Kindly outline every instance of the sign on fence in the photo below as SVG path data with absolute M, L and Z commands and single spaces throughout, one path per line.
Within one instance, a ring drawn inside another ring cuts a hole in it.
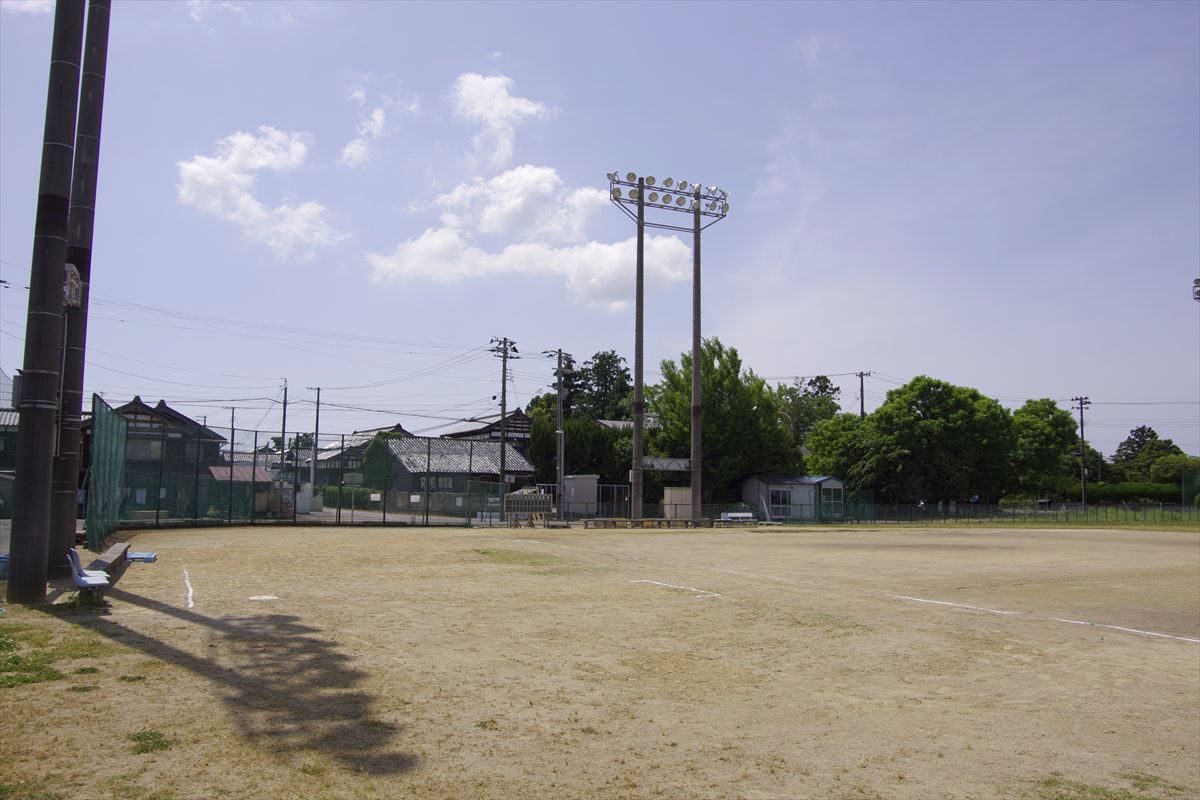
M 686 458 L 672 458 L 644 457 L 643 462 L 644 469 L 666 471 L 691 471 L 690 459 Z

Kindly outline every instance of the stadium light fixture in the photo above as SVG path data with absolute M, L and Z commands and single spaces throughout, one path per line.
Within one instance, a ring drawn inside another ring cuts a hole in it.
M 627 172 L 621 181 L 619 173 L 609 172 L 611 202 L 637 224 L 635 295 L 635 323 L 632 467 L 630 472 L 631 494 L 630 518 L 641 519 L 643 509 L 644 428 L 645 410 L 643 371 L 644 353 L 644 229 L 650 227 L 693 233 L 693 273 L 691 450 L 691 518 L 696 525 L 701 518 L 701 436 L 702 414 L 701 362 L 701 231 L 726 217 L 729 211 L 728 192 L 716 186 L 705 187 L 701 182 L 664 177 L 659 185 L 655 176 L 638 177 L 637 173 Z M 664 216 L 651 220 L 646 219 L 646 207 L 691 214 L 691 225 L 673 224 Z M 645 190 L 658 184 L 663 192 Z

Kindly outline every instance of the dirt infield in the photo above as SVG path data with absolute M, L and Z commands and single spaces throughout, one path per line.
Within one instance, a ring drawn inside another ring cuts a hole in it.
M 237 528 L 146 532 L 133 539 L 136 549 L 158 551 L 158 564 L 133 566 L 110 596 L 108 609 L 55 613 L 12 607 L 0 622 L 25 647 L 53 653 L 62 679 L 0 689 L 0 797 L 93 798 L 1021 798 L 1115 800 L 1200 797 L 1200 534 L 1135 531 L 771 529 L 646 533 L 571 530 Z M 149 731 L 160 734 L 160 744 L 143 748 Z

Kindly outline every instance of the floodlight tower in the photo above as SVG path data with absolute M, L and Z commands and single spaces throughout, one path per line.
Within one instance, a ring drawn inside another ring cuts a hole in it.
M 642 515 L 644 402 L 643 365 L 644 292 L 644 229 L 650 227 L 693 233 L 693 243 L 691 458 L 691 519 L 695 522 L 701 519 L 701 434 L 702 400 L 701 377 L 701 231 L 725 217 L 729 211 L 728 192 L 715 186 L 704 187 L 698 182 L 664 177 L 660 188 L 654 175 L 641 177 L 631 171 L 623 176 L 616 172 L 609 172 L 610 200 L 637 224 L 635 300 L 634 410 L 631 481 L 631 518 L 640 519 Z M 660 221 L 645 221 L 646 207 L 692 214 L 692 226 L 678 225 Z

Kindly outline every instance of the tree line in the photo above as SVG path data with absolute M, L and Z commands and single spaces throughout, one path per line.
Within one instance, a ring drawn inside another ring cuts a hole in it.
M 1075 419 L 1050 398 L 1032 399 L 1013 411 L 976 390 L 922 375 L 889 392 L 883 404 L 866 416 L 840 412 L 840 389 L 824 375 L 773 386 L 744 365 L 736 349 L 713 338 L 703 340 L 700 365 L 703 396 L 702 474 L 705 503 L 739 501 L 743 479 L 754 474 L 822 474 L 842 478 L 851 489 L 872 491 L 879 501 L 902 503 L 950 501 L 992 503 L 1005 499 L 1078 500 L 1080 485 L 1080 442 Z M 624 358 L 611 350 L 599 352 L 580 366 L 568 359 L 563 373 L 567 474 L 599 474 L 602 483 L 627 483 L 631 454 L 631 429 L 601 425 L 600 420 L 629 420 L 632 412 L 632 381 Z M 1178 500 L 1184 475 L 1200 475 L 1200 462 L 1146 425 L 1134 428 L 1109 460 L 1088 444 L 1084 449 L 1090 496 L 1097 500 Z M 661 361 L 662 380 L 645 388 L 647 409 L 657 421 L 645 430 L 646 455 L 685 457 L 690 455 L 691 355 L 683 352 L 678 360 Z M 526 410 L 533 420 L 529 450 L 540 483 L 555 481 L 555 392 L 534 397 Z M 645 473 L 646 497 L 653 499 L 672 478 L 671 473 Z M 687 476 L 674 477 L 686 486 Z

